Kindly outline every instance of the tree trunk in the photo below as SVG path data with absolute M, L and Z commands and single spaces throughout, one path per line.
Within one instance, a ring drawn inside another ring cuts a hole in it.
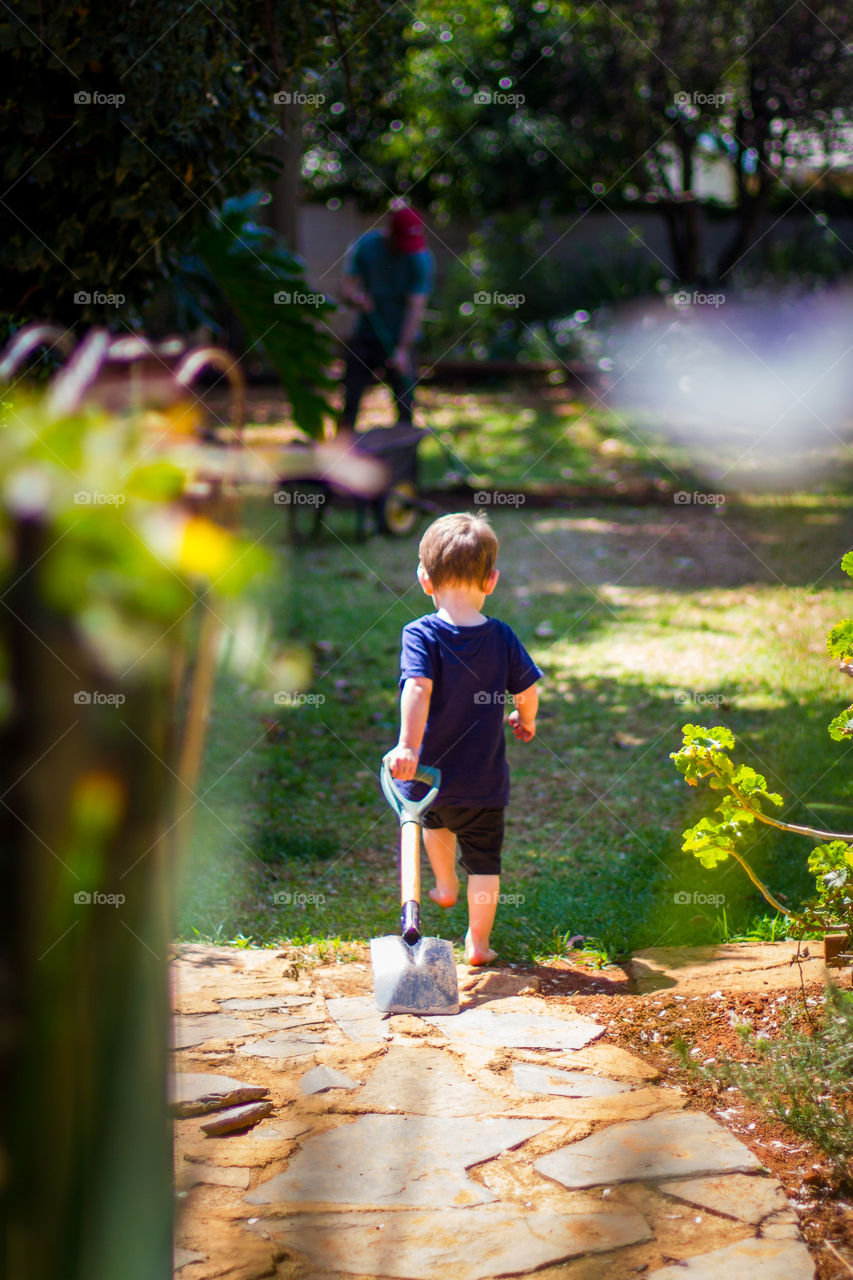
M 292 102 L 281 106 L 281 134 L 275 137 L 273 151 L 282 164 L 282 168 L 273 186 L 273 203 L 272 212 L 273 226 L 292 252 L 298 254 L 300 249 L 299 213 L 301 189 L 302 139 L 302 106 L 298 103 Z

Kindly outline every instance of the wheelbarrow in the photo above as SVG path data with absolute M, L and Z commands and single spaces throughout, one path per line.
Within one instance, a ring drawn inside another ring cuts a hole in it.
M 347 436 L 338 435 L 336 442 L 350 441 L 350 454 L 362 460 L 371 459 L 385 468 L 386 480 L 378 494 L 369 498 L 356 497 L 331 479 L 318 479 L 316 475 L 279 482 L 275 500 L 288 509 L 288 527 L 293 541 L 301 540 L 300 535 L 317 536 L 326 510 L 330 506 L 352 508 L 356 514 L 356 538 L 362 539 L 372 532 L 398 537 L 407 536 L 416 528 L 422 514 L 435 512 L 435 506 L 419 496 L 418 446 L 430 432 L 410 424 L 397 424 Z

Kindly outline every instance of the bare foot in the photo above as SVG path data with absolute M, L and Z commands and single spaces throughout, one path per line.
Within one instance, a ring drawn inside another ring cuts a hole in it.
M 458 896 L 458 891 L 459 885 L 457 879 L 455 887 L 452 884 L 448 886 L 437 886 L 429 891 L 430 898 L 440 906 L 444 908 L 449 908 L 456 904 Z
M 475 945 L 472 940 L 469 932 L 466 936 L 464 953 L 466 962 L 469 966 L 475 966 L 488 964 L 494 961 L 497 957 L 496 952 L 488 947 L 483 947 Z

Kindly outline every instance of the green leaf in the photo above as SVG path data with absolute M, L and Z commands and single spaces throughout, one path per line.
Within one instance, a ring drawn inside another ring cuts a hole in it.
M 332 302 L 308 286 L 302 261 L 288 251 L 270 229 L 245 220 L 248 214 L 258 206 L 263 196 L 256 192 L 248 196 L 226 201 L 221 215 L 216 215 L 198 234 L 194 248 L 238 317 L 252 343 L 261 346 L 274 366 L 291 401 L 292 412 L 297 425 L 308 434 L 318 438 L 322 433 L 324 415 L 333 412 L 323 392 L 333 385 L 325 371 L 332 356 L 331 332 L 322 327 L 322 317 L 336 308 Z
M 834 717 L 828 727 L 829 736 L 835 741 L 844 741 L 853 736 L 853 704 Z
M 833 626 L 827 636 L 827 647 L 829 654 L 842 660 L 849 659 L 853 652 L 853 619 L 848 618 L 840 621 Z

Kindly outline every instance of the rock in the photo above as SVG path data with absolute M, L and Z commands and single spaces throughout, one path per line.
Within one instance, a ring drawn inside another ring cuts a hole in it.
M 580 1068 L 619 1078 L 631 1080 L 653 1080 L 658 1078 L 661 1073 L 631 1052 L 610 1044 L 593 1044 L 585 1048 L 574 1051 L 564 1059 L 570 1069 Z
M 488 1008 L 476 1007 L 461 1010 L 458 1015 L 445 1017 L 429 1016 L 424 1019 L 443 1032 L 450 1040 L 481 1047 L 530 1048 L 564 1050 L 581 1048 L 604 1033 L 605 1028 L 590 1020 L 578 1018 L 567 1019 L 527 1011 L 497 1012 Z
M 693 1204 L 744 1222 L 757 1223 L 769 1215 L 785 1209 L 788 1204 L 783 1188 L 776 1178 L 738 1174 L 729 1174 L 716 1177 L 698 1178 L 663 1183 L 660 1189 L 670 1195 Z
M 262 1184 L 245 1199 L 252 1204 L 277 1204 L 303 1201 L 375 1206 L 414 1206 L 459 1207 L 494 1201 L 494 1195 L 467 1177 L 466 1167 L 495 1156 L 550 1127 L 549 1121 L 495 1118 L 460 1118 L 451 1126 L 441 1117 L 370 1115 L 309 1138 L 291 1160 L 287 1170 Z
M 377 1010 L 373 998 L 365 996 L 346 996 L 326 999 L 326 1006 L 332 1018 L 349 1039 L 363 1043 L 380 1043 L 391 1038 L 392 1033 L 385 1016 Z
M 195 1046 L 212 1039 L 234 1039 L 254 1034 L 263 1029 L 256 1024 L 235 1018 L 227 1014 L 177 1015 L 173 1023 L 172 1046 L 175 1050 Z
M 762 1222 L 760 1228 L 760 1234 L 761 1238 L 780 1240 L 786 1239 L 791 1240 L 797 1240 L 801 1239 L 799 1224 L 795 1214 L 791 1212 L 784 1212 L 772 1215 Z
M 249 1127 L 255 1124 L 273 1111 L 273 1103 L 267 1100 L 252 1103 L 229 1109 L 218 1114 L 215 1119 L 202 1123 L 201 1127 L 204 1132 L 210 1136 L 217 1136 Z
M 573 1214 L 537 1212 L 515 1205 L 488 1205 L 465 1209 L 441 1209 L 430 1213 L 409 1210 L 295 1215 L 279 1220 L 266 1219 L 253 1225 L 255 1230 L 263 1230 L 291 1249 L 309 1255 L 325 1274 L 340 1273 L 376 1277 L 398 1277 L 407 1280 L 481 1280 L 498 1275 L 525 1273 L 581 1255 L 624 1247 L 647 1240 L 651 1236 L 645 1220 L 632 1209 Z
M 569 1071 L 528 1063 L 514 1063 L 513 1068 L 513 1077 L 517 1088 L 522 1092 L 559 1095 L 571 1097 L 599 1097 L 622 1093 L 630 1091 L 630 1085 L 577 1071 Z
M 171 1109 L 178 1117 L 190 1117 L 257 1100 L 266 1097 L 269 1092 L 268 1087 L 245 1083 L 228 1076 L 203 1073 L 178 1073 L 169 1078 L 169 1096 Z
M 333 1089 L 354 1089 L 360 1087 L 362 1082 L 355 1080 L 341 1072 L 325 1066 L 317 1066 L 305 1073 L 300 1080 L 300 1087 L 304 1095 L 311 1095 Z
M 310 1056 L 324 1043 L 324 1036 L 320 1033 L 306 1032 L 296 1035 L 285 1031 L 276 1036 L 258 1040 L 238 1046 L 236 1051 L 250 1056 L 280 1059 Z
M 245 1190 L 249 1184 L 251 1172 L 248 1168 L 232 1167 L 225 1167 L 209 1164 L 186 1162 L 182 1170 L 180 1180 L 182 1189 L 187 1190 L 200 1183 L 232 1187 Z
M 652 948 L 637 953 L 630 963 L 637 989 L 641 992 L 665 989 L 675 992 L 688 991 L 692 994 L 707 994 L 721 989 L 728 992 L 751 991 L 764 987 L 776 990 L 791 989 L 800 985 L 798 968 L 789 963 L 796 950 L 796 943 L 780 942 L 756 945 L 731 943 L 700 947 L 670 947 Z M 821 958 L 815 957 L 803 961 L 805 981 L 824 981 L 825 967 Z
M 428 1046 L 413 1045 L 395 1046 L 390 1047 L 372 1072 L 368 1081 L 356 1098 L 346 1100 L 343 1105 L 356 1107 L 358 1111 L 383 1112 L 406 1112 L 417 1115 L 459 1116 L 494 1113 L 506 1109 L 506 1103 L 480 1087 L 463 1074 L 448 1051 Z
M 246 998 L 230 998 L 219 1001 L 221 1009 L 249 1011 L 275 1008 L 284 1010 L 305 1005 L 312 1003 L 313 997 L 286 994 L 266 997 Z
M 536 1170 L 571 1189 L 630 1181 L 642 1181 L 666 1177 L 753 1171 L 761 1168 L 757 1157 L 705 1113 L 664 1111 L 645 1119 L 613 1124 L 577 1142 L 545 1156 L 534 1163 Z
M 742 1280 L 804 1280 L 814 1280 L 815 1268 L 807 1248 L 801 1242 L 745 1239 L 733 1245 L 687 1259 L 678 1265 L 664 1267 L 648 1274 L 645 1280 Z
M 206 1255 L 187 1249 L 176 1247 L 173 1252 L 173 1269 L 176 1271 L 189 1264 L 195 1262 L 201 1262 L 206 1260 Z

